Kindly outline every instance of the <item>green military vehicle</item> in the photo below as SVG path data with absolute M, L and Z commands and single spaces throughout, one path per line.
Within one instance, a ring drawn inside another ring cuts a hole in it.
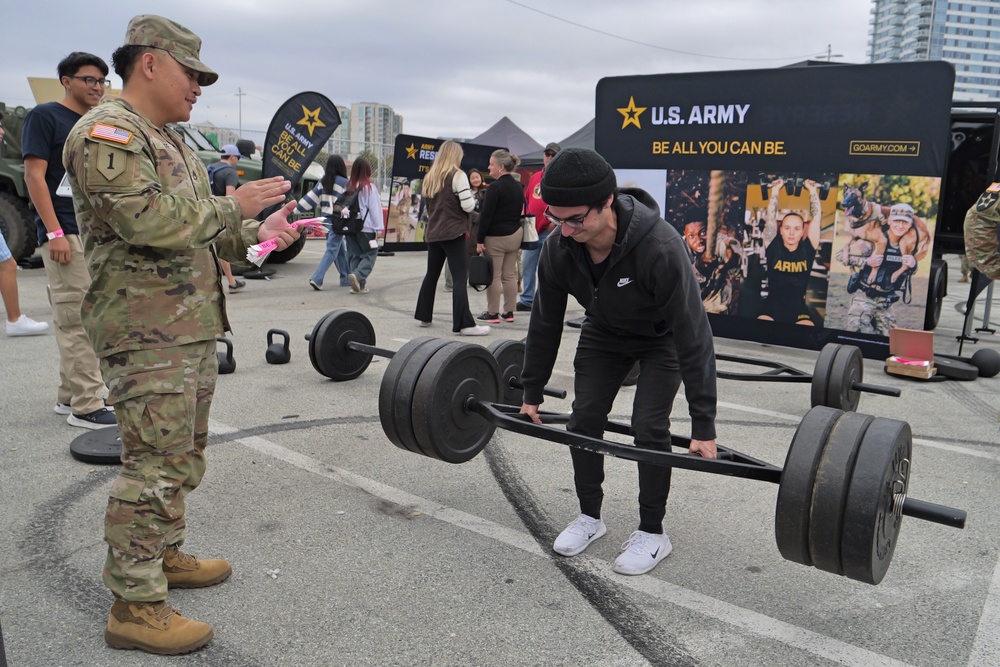
M 21 263 L 33 254 L 37 244 L 34 216 L 29 204 L 29 197 L 24 176 L 24 166 L 21 157 L 21 129 L 28 110 L 23 107 L 8 107 L 0 101 L 0 111 L 3 115 L 2 124 L 5 131 L 4 139 L 0 144 L 0 229 L 15 260 Z
M 0 144 L 0 229 L 15 260 L 19 263 L 24 263 L 33 255 L 37 246 L 37 239 L 33 213 L 24 176 L 24 165 L 21 156 L 21 135 L 24 119 L 29 109 L 22 107 L 8 107 L 0 101 L 0 111 L 3 115 L 2 124 L 5 131 L 4 139 Z M 193 127 L 182 125 L 173 126 L 207 166 L 219 160 L 220 152 L 203 134 Z M 252 158 L 253 142 L 240 141 L 240 149 L 251 158 L 240 159 L 237 168 L 241 182 L 259 179 L 261 175 L 262 160 Z M 300 198 L 313 187 L 323 177 L 323 167 L 313 162 L 293 190 L 292 197 Z M 272 253 L 268 258 L 268 263 L 275 264 L 289 261 L 299 254 L 305 242 L 304 234 L 298 242 L 283 251 Z

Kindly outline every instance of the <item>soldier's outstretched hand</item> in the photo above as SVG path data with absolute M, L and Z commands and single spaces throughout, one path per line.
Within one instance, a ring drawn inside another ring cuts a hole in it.
M 296 208 L 297 202 L 293 199 L 267 218 L 258 229 L 258 242 L 263 242 L 276 237 L 278 244 L 277 251 L 283 250 L 301 236 L 299 230 L 290 226 L 287 220 L 288 215 Z
M 272 205 L 281 203 L 285 198 L 285 194 L 291 189 L 291 183 L 280 176 L 252 181 L 241 186 L 232 195 L 237 198 L 241 206 L 243 219 L 249 219 L 254 218 L 262 211 Z

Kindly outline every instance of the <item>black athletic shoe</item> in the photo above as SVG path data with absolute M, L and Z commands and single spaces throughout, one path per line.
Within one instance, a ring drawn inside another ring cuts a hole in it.
M 73 414 L 68 415 L 66 422 L 70 425 L 94 430 L 114 426 L 117 424 L 114 412 L 106 408 L 100 408 L 88 414 L 79 415 Z

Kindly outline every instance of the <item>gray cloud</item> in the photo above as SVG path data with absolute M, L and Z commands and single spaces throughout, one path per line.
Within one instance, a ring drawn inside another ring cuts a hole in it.
M 239 122 L 242 88 L 242 127 L 264 131 L 279 104 L 303 89 L 321 92 L 340 105 L 367 100 L 389 104 L 405 118 L 404 131 L 416 135 L 472 137 L 506 115 L 541 143 L 565 137 L 594 117 L 594 87 L 602 77 L 642 74 L 777 67 L 825 53 L 829 43 L 844 62 L 864 63 L 870 0 L 845 0 L 835 3 L 807 0 L 713 0 L 709 2 L 647 1 L 602 3 L 556 0 L 544 3 L 501 0 L 381 0 L 372 2 L 316 1 L 309 3 L 283 3 L 254 0 L 178 0 L 138 4 L 124 0 L 75 3 L 40 0 L 5 11 L 4 50 L 11 55 L 0 72 L 0 101 L 29 106 L 33 103 L 26 76 L 54 76 L 56 62 L 72 50 L 90 51 L 107 59 L 122 41 L 127 22 L 138 10 L 161 14 L 188 26 L 203 39 L 202 59 L 222 76 L 217 84 L 205 88 L 191 119 L 234 128 Z M 645 46 L 595 32 L 566 21 L 659 47 Z M 521 6 L 525 4 L 566 20 L 558 20 Z

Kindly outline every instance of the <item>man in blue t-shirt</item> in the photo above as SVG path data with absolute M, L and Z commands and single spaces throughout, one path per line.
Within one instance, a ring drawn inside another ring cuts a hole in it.
M 30 111 L 25 119 L 22 134 L 22 154 L 25 166 L 25 180 L 34 209 L 38 240 L 46 273 L 57 344 L 60 355 L 60 379 L 54 411 L 67 417 L 67 424 L 84 428 L 97 429 L 116 425 L 115 415 L 104 404 L 105 388 L 97 359 L 87 334 L 82 325 L 80 313 L 82 301 L 91 283 L 68 184 L 63 183 L 65 175 L 62 158 L 63 146 L 70 131 L 83 114 L 101 102 L 107 82 L 108 67 L 103 59 L 89 53 L 73 52 L 57 65 L 57 74 L 66 94 L 62 100 L 39 105 Z

